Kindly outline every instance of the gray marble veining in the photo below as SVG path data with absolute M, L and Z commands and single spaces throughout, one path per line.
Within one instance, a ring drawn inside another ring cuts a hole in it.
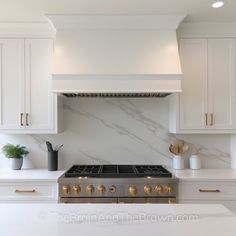
M 37 167 L 47 167 L 47 150 L 45 144 L 46 139 L 51 141 L 54 145 L 64 143 L 64 146 L 59 155 L 61 166 L 66 168 L 75 163 L 101 163 L 105 164 L 116 163 L 160 164 L 170 166 L 172 156 L 169 152 L 169 145 L 178 139 L 182 139 L 189 144 L 190 150 L 186 155 L 186 163 L 189 156 L 197 150 L 203 161 L 203 167 L 208 168 L 229 168 L 230 164 L 229 147 L 229 135 L 210 135 L 206 136 L 198 135 L 176 135 L 168 133 L 168 99 L 152 98 L 78 98 L 73 99 L 66 99 L 64 102 L 64 132 L 56 135 L 0 135 L 0 144 L 1 146 L 8 142 L 24 144 L 29 148 L 30 153 L 29 158 L 31 158 Z M 8 164 L 1 157 L 0 167 Z

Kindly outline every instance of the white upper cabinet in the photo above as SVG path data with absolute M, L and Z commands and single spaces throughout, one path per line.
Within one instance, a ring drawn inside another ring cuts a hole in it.
M 181 82 L 182 88 L 182 92 L 180 96 L 180 127 L 183 129 L 200 129 L 204 128 L 205 124 L 205 115 L 207 112 L 208 107 L 207 106 L 207 45 L 206 40 L 202 39 L 199 40 L 193 39 L 189 40 L 181 40 L 180 45 L 180 56 L 183 74 Z
M 0 39 L 0 129 L 3 130 L 22 129 L 23 127 L 24 99 L 24 40 L 18 39 Z
M 25 69 L 26 91 L 26 107 L 25 111 L 26 119 L 26 128 L 33 130 L 44 130 L 53 129 L 53 119 L 54 121 L 53 112 L 53 95 L 50 91 L 50 85 L 52 64 L 53 46 L 53 41 L 49 39 L 25 39 Z
M 236 87 L 235 86 L 235 68 L 236 64 L 235 59 L 235 39 L 209 39 L 208 42 L 208 91 L 209 107 L 208 112 L 210 115 L 210 124 L 212 129 L 235 129 L 235 111 L 236 107 L 235 94 Z
M 0 39 L 0 63 L 1 76 L 0 105 L 0 110 L 1 114 L 0 121 L 0 132 L 11 133 L 57 133 L 58 131 L 57 96 L 52 94 L 50 90 L 51 75 L 53 52 L 53 39 L 45 39 Z
M 236 87 L 235 68 L 236 64 L 235 59 L 235 39 L 181 39 L 179 47 L 180 51 L 181 64 L 183 73 L 182 80 L 182 88 L 183 92 L 178 96 L 171 99 L 170 124 L 170 132 L 179 133 L 232 133 L 236 132 L 236 121 L 235 117 L 236 109 L 236 98 L 235 93 Z M 173 103 L 175 104 L 175 108 L 173 109 Z

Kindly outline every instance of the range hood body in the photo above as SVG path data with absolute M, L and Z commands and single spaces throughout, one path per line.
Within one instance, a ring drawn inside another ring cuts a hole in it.
M 179 23 L 183 20 L 184 16 L 99 16 L 79 16 L 49 15 L 48 17 L 55 28 L 57 32 L 54 58 L 54 62 L 52 86 L 52 91 L 56 93 L 122 93 L 157 92 L 172 93 L 181 91 L 181 70 L 176 33 Z

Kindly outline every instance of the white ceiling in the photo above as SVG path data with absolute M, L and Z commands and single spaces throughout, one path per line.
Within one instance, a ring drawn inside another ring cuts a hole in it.
M 213 9 L 211 6 L 212 0 L 0 0 L 0 21 L 44 21 L 44 14 L 48 13 L 49 14 L 189 14 L 185 21 L 191 22 L 208 21 L 218 22 L 225 21 L 236 21 L 236 0 L 227 0 L 227 4 L 223 8 L 217 9 Z

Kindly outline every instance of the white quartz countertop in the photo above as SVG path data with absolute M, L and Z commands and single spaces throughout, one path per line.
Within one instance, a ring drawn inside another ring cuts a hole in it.
M 220 236 L 224 235 L 231 236 L 236 236 L 236 215 L 231 212 L 221 205 L 185 205 L 181 204 L 177 205 L 157 204 L 153 205 L 143 204 L 77 204 L 0 204 L 0 235 L 15 236 L 52 236 L 81 235 L 92 236 L 96 235 L 111 236 L 130 235 L 141 236 L 145 235 L 192 236 Z
M 170 170 L 174 176 L 175 176 L 181 180 L 188 181 L 195 181 L 193 180 L 200 181 L 198 180 L 207 181 L 225 181 L 223 180 L 232 181 L 236 181 L 236 170 L 228 169 L 207 169 L 193 170 L 189 169 L 179 170 L 172 170 L 174 169 Z
M 57 171 L 49 171 L 45 169 L 26 169 L 18 170 L 4 169 L 0 169 L 0 182 L 4 182 L 15 181 L 13 182 L 22 181 L 46 181 L 54 181 L 56 182 L 59 177 L 65 172 L 61 170 Z

